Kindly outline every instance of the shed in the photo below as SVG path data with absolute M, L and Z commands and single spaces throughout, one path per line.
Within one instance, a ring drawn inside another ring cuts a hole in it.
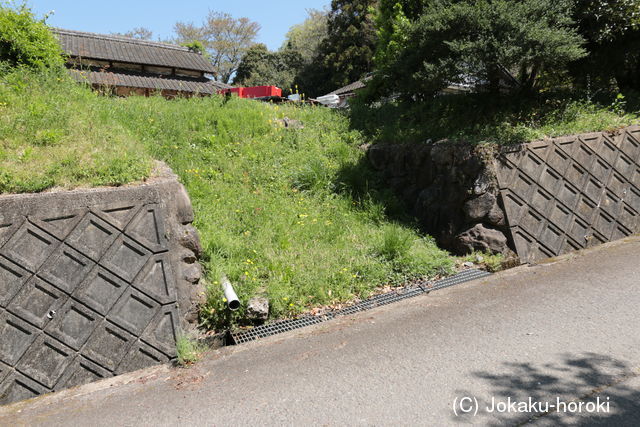
M 60 42 L 63 50 L 68 57 L 67 66 L 75 79 L 89 83 L 95 89 L 121 96 L 138 95 L 148 96 L 153 93 L 159 93 L 168 98 L 179 96 L 207 96 L 232 86 L 209 79 L 207 75 L 214 71 L 213 65 L 201 54 L 182 46 L 166 43 L 135 39 L 126 37 L 58 29 L 52 30 Z

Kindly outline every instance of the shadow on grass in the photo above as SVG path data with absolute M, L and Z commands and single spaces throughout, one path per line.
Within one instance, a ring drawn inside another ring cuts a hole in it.
M 397 142 L 410 143 L 445 139 L 473 144 L 485 142 L 509 145 L 521 143 L 541 138 L 547 133 L 559 132 L 565 134 L 602 130 L 588 128 L 605 123 L 614 123 L 619 116 L 638 114 L 640 107 L 640 94 L 632 91 L 625 92 L 621 98 L 618 94 L 600 91 L 594 94 L 573 90 L 566 90 L 533 95 L 492 95 L 484 93 L 470 94 L 442 95 L 427 101 L 417 102 L 403 102 L 397 101 L 369 104 L 359 97 L 353 99 L 349 113 L 351 127 L 360 131 L 374 142 Z
M 418 229 L 418 221 L 411 213 L 408 205 L 397 195 L 386 181 L 382 173 L 373 169 L 366 156 L 362 156 L 356 163 L 349 163 L 342 165 L 335 176 L 334 183 L 334 191 L 340 194 L 348 195 L 354 202 L 356 207 L 373 215 L 373 220 L 379 222 L 387 220 Z
M 509 418 L 507 425 L 521 425 L 525 424 L 562 426 L 581 425 L 640 426 L 640 389 L 631 387 L 628 382 L 640 378 L 638 370 L 624 362 L 610 357 L 593 353 L 586 353 L 582 355 L 562 355 L 558 363 L 539 365 L 528 363 L 506 363 L 501 367 L 502 374 L 486 371 L 474 372 L 475 377 L 486 381 L 489 395 L 497 401 L 506 402 L 509 398 L 513 401 L 526 402 L 531 398 L 533 402 L 547 402 L 554 404 L 557 398 L 568 403 L 575 399 L 585 403 L 610 400 L 610 409 L 608 413 L 601 412 L 596 414 L 565 412 L 557 412 L 550 408 L 549 413 L 530 414 L 522 413 L 520 418 Z M 470 415 L 458 417 L 452 414 L 452 419 L 458 423 L 471 423 L 480 420 Z M 498 426 L 505 425 L 505 421 L 498 421 L 493 419 L 483 421 L 484 425 Z M 485 415 L 482 410 L 492 402 L 481 402 L 478 417 Z M 468 390 L 460 390 L 455 393 L 459 396 L 474 396 Z
M 541 110 L 548 110 L 551 106 L 542 100 L 527 98 L 496 96 L 489 96 L 485 94 L 460 94 L 458 95 L 445 95 L 426 101 L 409 103 L 397 101 L 367 106 L 362 100 L 357 98 L 353 101 L 350 113 L 351 126 L 378 142 L 416 142 L 445 139 L 474 143 L 485 141 L 507 144 L 525 142 L 531 136 L 526 128 L 515 128 L 513 124 L 542 119 Z

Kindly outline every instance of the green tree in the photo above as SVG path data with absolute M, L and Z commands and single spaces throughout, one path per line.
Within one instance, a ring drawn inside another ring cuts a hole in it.
M 423 13 L 428 0 L 380 0 L 377 15 L 375 20 L 377 31 L 377 46 L 374 61 L 377 67 L 387 64 L 393 60 L 399 52 L 401 52 L 406 45 L 408 33 L 410 31 L 411 23 L 416 21 Z
M 230 14 L 210 11 L 203 23 L 199 25 L 181 22 L 175 23 L 174 30 L 176 37 L 175 41 L 180 44 L 191 43 L 195 41 L 200 42 L 205 49 L 216 71 L 212 74 L 216 80 L 226 83 L 230 82 L 246 52 L 255 44 L 255 40 L 260 29 L 260 25 L 246 18 L 233 18 Z
M 313 96 L 323 95 L 328 92 L 356 81 L 373 69 L 373 59 L 376 43 L 376 32 L 374 18 L 378 0 L 333 0 L 328 18 L 328 32 L 327 36 L 320 45 L 318 53 L 314 60 L 298 74 L 296 81 L 305 91 Z
M 246 86 L 251 86 L 274 85 L 284 89 L 292 87 L 295 74 L 302 64 L 302 58 L 300 54 L 292 50 L 288 49 L 272 52 L 263 44 L 257 44 L 250 48 L 243 58 L 239 66 L 233 82 L 235 85 Z
M 506 70 L 516 73 L 524 90 L 534 90 L 544 72 L 551 71 L 555 73 L 565 70 L 570 62 L 585 56 L 586 52 L 582 47 L 583 40 L 575 28 L 571 15 L 573 3 L 569 0 L 475 0 L 440 1 L 434 0 L 423 5 L 422 14 L 412 21 L 407 18 L 402 8 L 394 4 L 390 14 L 392 23 L 385 29 L 390 33 L 381 38 L 381 43 L 395 42 L 397 51 L 392 54 L 383 46 L 378 48 L 376 59 L 380 70 L 373 85 L 380 95 L 398 92 L 407 97 L 431 97 L 451 83 L 473 84 L 479 82 L 487 82 L 489 91 L 498 92 L 500 79 Z
M 190 50 L 197 53 L 202 54 L 206 57 L 208 58 L 208 54 L 202 42 L 198 41 L 199 40 L 194 40 L 194 41 L 182 43 L 181 45 L 188 48 Z
M 640 0 L 576 0 L 575 17 L 579 25 L 581 33 L 591 42 L 602 42 L 615 40 L 616 38 L 636 29 L 640 26 Z
M 602 88 L 617 90 L 631 89 L 640 90 L 640 0 L 577 0 L 575 12 L 575 18 L 580 32 L 587 41 L 586 48 L 590 55 L 572 65 L 572 73 L 580 84 L 594 86 L 594 91 Z
M 31 10 L 24 4 L 14 7 L 9 3 L 0 3 L 0 62 L 4 62 L 12 66 L 26 66 L 32 68 L 62 68 L 64 64 L 63 54 L 60 45 L 43 20 L 37 19 Z
M 320 45 L 327 36 L 328 32 L 328 12 L 313 9 L 307 10 L 308 16 L 302 23 L 292 26 L 285 36 L 285 40 L 280 50 L 283 51 L 292 51 L 297 52 L 305 63 L 309 63 L 317 56 Z

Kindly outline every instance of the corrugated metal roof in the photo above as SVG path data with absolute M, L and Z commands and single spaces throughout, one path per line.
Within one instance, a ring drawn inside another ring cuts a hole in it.
M 87 82 L 92 84 L 110 86 L 118 86 L 159 90 L 172 90 L 184 92 L 204 94 L 210 94 L 217 93 L 218 90 L 228 88 L 231 86 L 206 79 L 192 79 L 172 77 L 158 77 L 155 75 L 128 73 L 100 72 L 96 71 L 83 71 L 70 69 L 69 71 L 76 80 L 82 82 Z
M 213 65 L 202 55 L 192 51 L 185 47 L 164 43 L 141 40 L 118 36 L 105 35 L 61 29 L 51 29 L 58 38 L 64 51 L 70 56 L 75 57 L 150 65 L 172 67 L 207 72 L 214 72 Z

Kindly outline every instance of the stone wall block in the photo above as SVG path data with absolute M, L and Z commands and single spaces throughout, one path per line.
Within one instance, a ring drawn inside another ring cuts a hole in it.
M 507 225 L 504 211 L 497 202 L 495 203 L 488 213 L 486 219 L 488 223 L 494 226 L 503 227 Z
M 185 248 L 189 249 L 195 254 L 197 258 L 200 258 L 203 250 L 197 230 L 192 225 L 186 225 L 180 229 L 179 239 L 179 243 Z
M 478 224 L 487 223 L 504 235 L 507 229 L 501 207 L 497 202 L 498 189 L 494 164 L 485 160 L 486 156 L 482 155 L 475 147 L 443 141 L 434 144 L 374 145 L 369 148 L 369 158 L 376 169 L 386 176 L 389 187 L 411 207 L 412 214 L 417 217 L 423 229 L 436 238 L 439 244 L 450 250 L 463 253 L 470 251 L 473 245 L 460 245 L 458 236 Z M 398 167 L 392 159 L 407 157 L 415 160 L 405 162 L 403 174 L 388 172 Z M 485 234 L 474 233 L 475 239 L 481 239 Z M 497 246 L 493 241 L 488 246 Z
M 479 196 L 483 194 L 492 189 L 492 185 L 494 180 L 489 176 L 489 174 L 484 171 L 480 173 L 476 178 L 473 183 L 473 195 Z
M 464 204 L 463 209 L 465 213 L 466 217 L 469 222 L 478 222 L 485 218 L 496 205 L 496 197 L 491 193 L 486 193 L 468 200 Z
M 477 224 L 461 233 L 456 238 L 456 248 L 458 252 L 465 253 L 473 251 L 484 251 L 494 253 L 506 253 L 508 249 L 507 242 L 507 238 L 501 231 L 488 227 L 483 224 Z
M 451 145 L 446 142 L 441 142 L 433 145 L 431 152 L 431 158 L 433 162 L 437 165 L 451 165 L 455 164 L 454 159 L 454 149 Z
M 371 166 L 375 169 L 381 171 L 386 169 L 389 163 L 388 158 L 389 150 L 387 146 L 383 145 L 373 145 L 368 148 L 367 153 L 367 158 Z

